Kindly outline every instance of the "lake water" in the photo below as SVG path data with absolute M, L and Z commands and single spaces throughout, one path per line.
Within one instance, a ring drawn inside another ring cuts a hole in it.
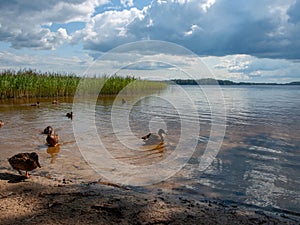
M 0 169 L 15 173 L 8 164 L 7 158 L 19 152 L 35 151 L 39 154 L 42 167 L 31 173 L 55 179 L 65 179 L 79 182 L 97 180 L 103 177 L 114 182 L 130 184 L 148 184 L 142 188 L 156 187 L 188 195 L 226 200 L 268 208 L 276 208 L 300 213 L 300 86 L 224 86 L 220 88 L 215 86 L 206 86 L 202 88 L 195 86 L 172 86 L 154 95 L 136 96 L 119 95 L 116 99 L 109 97 L 102 98 L 95 102 L 91 99 L 73 105 L 71 99 L 59 99 L 59 104 L 53 106 L 50 99 L 40 100 L 41 104 L 39 108 L 30 106 L 30 102 L 1 101 L 0 119 L 7 123 L 0 129 Z M 159 129 L 164 128 L 168 133 L 163 143 L 147 145 L 141 140 L 141 136 Z M 60 146 L 50 148 L 45 145 L 45 135 L 40 134 L 47 125 L 53 126 L 60 137 Z M 76 113 L 72 121 L 64 115 L 72 110 Z M 125 102 L 120 101 L 123 97 Z

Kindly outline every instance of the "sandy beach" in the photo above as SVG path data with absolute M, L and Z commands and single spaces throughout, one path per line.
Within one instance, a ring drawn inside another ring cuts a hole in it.
M 200 201 L 175 193 L 165 192 L 161 188 L 147 193 L 143 193 L 128 187 L 121 186 L 107 182 L 100 181 L 96 182 L 74 183 L 70 180 L 53 180 L 33 174 L 30 179 L 24 179 L 8 170 L 1 168 L 0 173 L 0 210 L 1 208 L 0 220 L 2 225 L 16 224 L 131 224 L 246 224 L 300 224 L 300 216 L 284 213 L 275 213 L 263 211 L 256 208 L 242 206 L 235 204 L 225 204 L 220 201 Z

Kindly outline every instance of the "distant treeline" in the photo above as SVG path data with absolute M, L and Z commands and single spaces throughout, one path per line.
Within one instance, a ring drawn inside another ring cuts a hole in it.
M 174 79 L 170 81 L 165 81 L 170 84 L 174 83 L 180 85 L 300 85 L 300 82 L 296 82 L 284 83 L 285 84 L 279 83 L 263 83 L 245 82 L 235 82 L 228 80 L 218 80 L 210 78 L 207 78 L 203 79 L 196 80 L 188 79 Z

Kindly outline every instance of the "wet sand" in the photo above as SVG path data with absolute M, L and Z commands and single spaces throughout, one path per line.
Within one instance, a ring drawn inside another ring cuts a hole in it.
M 184 196 L 179 193 L 166 192 L 160 189 L 145 193 L 129 187 L 120 186 L 107 182 L 93 182 L 77 183 L 70 180 L 56 180 L 50 179 L 34 174 L 28 179 L 23 180 L 20 176 L 10 170 L 0 168 L 0 210 L 1 208 L 0 220 L 2 225 L 14 224 L 14 225 L 27 223 L 30 224 L 207 224 L 300 224 L 300 217 L 296 215 L 292 215 L 284 213 L 273 213 L 260 210 L 235 204 L 226 204 L 220 201 L 200 201 Z

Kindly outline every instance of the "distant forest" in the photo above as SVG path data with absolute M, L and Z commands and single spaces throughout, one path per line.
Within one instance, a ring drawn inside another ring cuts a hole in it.
M 195 80 L 189 79 L 174 79 L 170 81 L 165 81 L 171 84 L 174 83 L 180 85 L 300 85 L 300 80 L 299 82 L 281 83 L 263 83 L 245 82 L 235 82 L 228 80 L 217 80 L 209 78 L 204 79 Z

